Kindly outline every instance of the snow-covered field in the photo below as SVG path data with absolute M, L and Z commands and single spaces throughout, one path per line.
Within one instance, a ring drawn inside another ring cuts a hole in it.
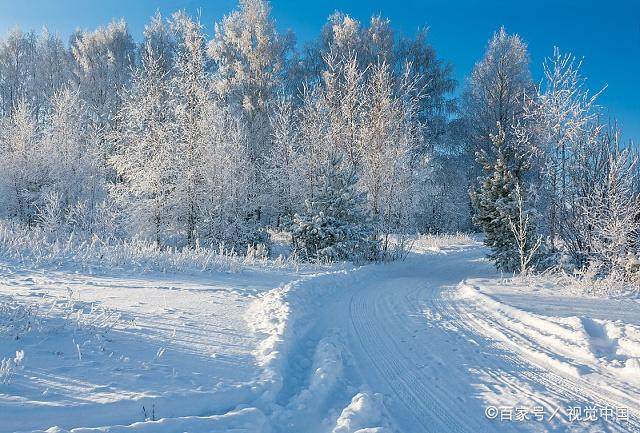
M 295 269 L 291 266 L 243 266 L 233 272 L 212 271 L 183 273 L 85 272 L 67 266 L 53 271 L 11 261 L 0 262 L 0 432 L 254 432 L 329 433 L 545 431 L 640 431 L 640 304 L 633 298 L 604 299 L 583 295 L 543 279 L 503 279 L 483 257 L 486 252 L 473 238 L 455 237 L 419 239 L 407 260 L 384 264 Z

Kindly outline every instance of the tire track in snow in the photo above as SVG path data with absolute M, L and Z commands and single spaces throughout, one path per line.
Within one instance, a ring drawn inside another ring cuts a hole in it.
M 384 382 L 392 398 L 400 403 L 399 409 L 392 401 L 387 401 L 387 407 L 396 406 L 396 410 L 400 409 L 401 413 L 394 414 L 394 418 L 402 417 L 406 420 L 412 419 L 424 432 L 435 431 L 441 431 L 462 432 L 467 431 L 430 392 L 430 381 L 424 377 L 420 377 L 419 371 L 415 371 L 415 366 L 396 342 L 395 336 L 386 330 L 389 328 L 375 326 L 374 322 L 370 320 L 372 313 L 379 313 L 380 304 L 375 304 L 372 310 L 366 298 L 353 296 L 351 300 L 350 307 L 352 329 L 371 367 L 376 371 L 378 378 Z
M 601 426 L 609 431 L 634 432 L 640 432 L 640 421 L 638 411 L 629 404 L 629 400 L 622 398 L 618 398 L 602 388 L 593 389 L 594 385 L 581 378 L 564 374 L 560 371 L 556 371 L 531 359 L 524 359 L 517 354 L 519 346 L 528 346 L 532 343 L 522 334 L 508 327 L 486 314 L 470 310 L 468 305 L 458 305 L 449 295 L 444 298 L 440 296 L 433 299 L 433 306 L 437 309 L 457 327 L 460 333 L 475 338 L 481 338 L 488 333 L 501 333 L 505 338 L 493 343 L 499 346 L 512 346 L 513 350 L 508 356 L 511 362 L 523 366 L 523 375 L 532 384 L 536 384 L 545 389 L 545 393 L 531 396 L 550 406 L 561 405 L 565 408 L 571 405 L 584 407 L 593 405 L 615 407 L 629 407 L 629 421 L 624 423 L 611 423 Z M 537 348 L 552 356 L 554 354 L 544 348 Z M 478 329 L 485 329 L 484 333 Z
M 467 432 L 500 431 L 547 430 L 586 431 L 640 431 L 638 420 L 632 411 L 628 424 L 620 425 L 611 424 L 572 425 L 558 419 L 552 424 L 538 422 L 520 423 L 515 422 L 495 424 L 484 417 L 484 398 L 495 396 L 514 405 L 523 401 L 549 408 L 596 404 L 616 406 L 617 401 L 603 396 L 599 391 L 589 389 L 590 385 L 574 378 L 561 375 L 520 356 L 515 350 L 497 342 L 478 329 L 469 312 L 456 309 L 451 300 L 442 297 L 442 293 L 452 289 L 462 279 L 485 276 L 493 271 L 476 260 L 484 253 L 476 248 L 444 255 L 428 255 L 396 268 L 401 270 L 400 274 L 389 273 L 389 278 L 375 280 L 352 291 L 349 298 L 349 323 L 345 325 L 359 372 L 374 390 L 385 393 L 385 404 L 394 424 L 400 432 L 428 431 Z M 434 320 L 429 321 L 425 315 L 426 310 Z

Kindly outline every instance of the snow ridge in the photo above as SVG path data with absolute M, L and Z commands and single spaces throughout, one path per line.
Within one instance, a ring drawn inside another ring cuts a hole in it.
M 305 323 L 304 319 L 313 309 L 313 305 L 318 302 L 318 298 L 329 295 L 338 290 L 345 290 L 349 285 L 359 278 L 361 274 L 370 270 L 374 265 L 366 267 L 367 271 L 362 268 L 333 271 L 310 275 L 272 290 L 259 297 L 250 307 L 248 313 L 248 321 L 253 331 L 264 336 L 255 353 L 256 359 L 264 370 L 262 381 L 269 384 L 262 397 L 263 403 L 272 403 L 283 385 L 283 373 L 290 351 L 299 339 L 308 329 L 310 323 Z
M 283 407 L 275 402 L 283 388 L 284 376 L 288 363 L 297 357 L 297 346 L 307 336 L 314 322 L 310 317 L 323 306 L 323 301 L 341 291 L 347 291 L 365 279 L 370 280 L 383 271 L 379 265 L 373 264 L 356 268 L 315 274 L 287 284 L 266 293 L 253 303 L 247 313 L 251 329 L 264 336 L 255 353 L 256 358 L 264 370 L 261 378 L 264 390 L 258 401 L 262 409 L 273 414 L 279 425 L 284 420 L 300 420 L 304 413 L 315 414 L 320 413 L 343 377 L 345 359 L 349 354 L 339 335 L 330 333 L 319 340 L 315 348 L 307 385 L 289 399 Z M 329 413 L 323 423 L 330 432 L 336 419 L 345 419 L 335 426 L 338 432 L 352 432 L 343 426 L 354 424 L 347 419 L 362 417 L 370 418 L 371 424 L 377 423 L 380 417 L 374 414 L 383 413 L 382 396 L 358 393 L 340 416 Z
M 632 394 L 640 395 L 640 381 L 637 376 L 640 353 L 640 327 L 619 321 L 601 320 L 583 316 L 555 317 L 536 314 L 508 305 L 485 293 L 478 287 L 466 282 L 461 282 L 452 298 L 462 301 L 460 308 L 464 310 L 468 318 L 482 331 L 506 344 L 522 354 L 528 360 L 574 378 L 579 381 L 593 382 L 606 390 L 607 397 L 621 402 L 630 407 L 638 407 L 640 403 Z

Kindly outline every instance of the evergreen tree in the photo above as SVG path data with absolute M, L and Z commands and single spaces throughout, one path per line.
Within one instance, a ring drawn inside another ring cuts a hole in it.
M 292 236 L 296 250 L 308 258 L 329 261 L 339 260 L 372 259 L 377 252 L 378 244 L 372 237 L 374 230 L 366 206 L 366 194 L 356 191 L 357 176 L 352 168 L 346 169 L 341 168 L 342 158 L 333 152 L 326 164 L 320 169 L 320 187 L 318 195 L 306 201 L 305 211 L 294 216 L 292 226 Z
M 475 212 L 474 223 L 482 229 L 485 235 L 485 244 L 491 248 L 490 258 L 499 270 L 508 271 L 520 270 L 525 271 L 522 266 L 523 258 L 532 254 L 540 247 L 535 239 L 535 229 L 531 212 L 524 208 L 526 201 L 522 196 L 524 190 L 523 186 L 522 173 L 527 167 L 527 156 L 519 149 L 505 146 L 505 129 L 498 123 L 498 133 L 490 136 L 494 147 L 491 153 L 496 156 L 494 161 L 483 151 L 477 152 L 477 160 L 484 168 L 485 176 L 481 178 L 477 189 L 470 194 Z M 533 261 L 528 259 L 526 265 Z

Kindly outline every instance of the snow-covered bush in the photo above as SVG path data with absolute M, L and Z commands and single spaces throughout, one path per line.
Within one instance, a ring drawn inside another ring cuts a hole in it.
M 38 309 L 33 305 L 28 305 L 15 302 L 12 300 L 3 300 L 0 300 L 0 336 L 4 336 L 15 340 L 19 340 L 26 334 L 34 330 L 39 330 L 41 326 L 40 318 L 38 314 Z
M 20 350 L 16 352 L 14 357 L 3 358 L 0 362 L 0 383 L 5 385 L 9 384 L 11 380 L 13 375 L 15 374 L 15 370 L 20 368 L 24 357 L 24 351 Z
M 551 267 L 538 274 L 531 274 L 522 277 L 528 281 L 534 283 L 547 284 L 552 283 L 567 290 L 571 293 L 594 296 L 625 297 L 637 297 L 640 292 L 640 275 L 637 273 L 623 275 L 615 274 L 606 274 L 601 271 L 601 265 L 597 263 L 593 263 L 578 269 L 569 270 L 559 266 Z
M 307 200 L 304 212 L 295 215 L 291 227 L 294 247 L 304 258 L 323 261 L 369 259 L 376 258 L 378 242 L 373 239 L 374 231 L 369 214 L 366 209 L 366 195 L 356 190 L 357 178 L 354 170 L 341 168 L 342 158 L 335 153 L 330 158 L 327 164 L 321 168 L 319 178 L 320 186 L 316 197 Z
M 185 272 L 189 273 L 204 272 L 236 272 L 246 266 L 256 265 L 279 268 L 299 265 L 296 254 L 292 254 L 272 260 L 264 259 L 268 249 L 260 244 L 248 248 L 249 256 L 243 256 L 244 249 L 238 252 L 234 247 L 223 244 L 215 246 L 202 246 L 198 243 L 192 248 L 160 248 L 153 242 L 139 239 L 127 240 L 116 238 L 100 238 L 96 236 L 80 236 L 72 233 L 57 237 L 38 227 L 28 228 L 18 224 L 0 220 L 0 258 L 25 265 L 36 266 L 82 268 L 89 271 L 100 271 L 110 269 L 117 269 L 126 272 Z

